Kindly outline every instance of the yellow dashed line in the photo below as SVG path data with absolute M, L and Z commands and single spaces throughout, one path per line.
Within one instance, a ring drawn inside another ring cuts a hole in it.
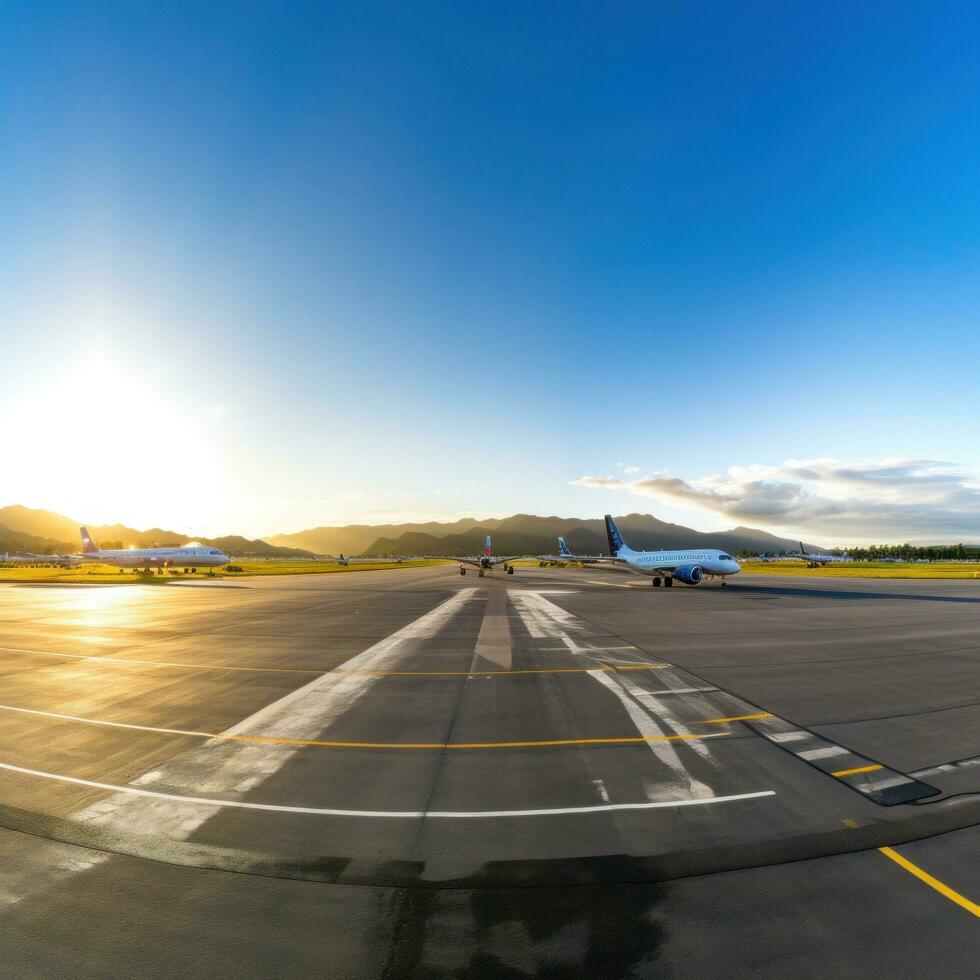
M 879 763 L 870 765 L 832 772 L 831 775 L 837 778 L 842 778 L 847 776 L 861 774 L 880 770 L 885 767 Z
M 894 862 L 935 890 L 976 917 L 980 918 L 980 906 L 947 886 L 889 847 L 880 847 L 879 851 Z

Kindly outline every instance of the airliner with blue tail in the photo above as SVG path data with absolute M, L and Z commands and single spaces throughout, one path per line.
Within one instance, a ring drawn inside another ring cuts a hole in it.
M 581 562 L 585 564 L 606 565 L 623 568 L 628 571 L 652 577 L 651 586 L 672 586 L 675 580 L 690 585 L 697 585 L 706 577 L 720 577 L 722 586 L 726 584 L 726 577 L 741 572 L 741 566 L 731 555 L 716 549 L 701 549 L 662 551 L 635 551 L 629 548 L 613 518 L 607 514 L 605 520 L 610 556 L 577 556 L 569 550 L 563 538 L 559 538 L 559 557 L 564 560 Z

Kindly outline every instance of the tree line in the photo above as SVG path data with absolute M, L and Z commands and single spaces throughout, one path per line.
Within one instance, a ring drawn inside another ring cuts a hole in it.
M 872 545 L 864 547 L 840 548 L 830 549 L 829 554 L 837 556 L 847 555 L 856 561 L 877 561 L 885 558 L 906 561 L 926 560 L 933 561 L 980 561 L 980 546 L 963 544 L 922 546 L 917 546 L 906 543 L 894 545 Z M 766 557 L 783 557 L 797 552 L 772 552 Z M 752 552 L 740 551 L 739 557 L 756 557 Z

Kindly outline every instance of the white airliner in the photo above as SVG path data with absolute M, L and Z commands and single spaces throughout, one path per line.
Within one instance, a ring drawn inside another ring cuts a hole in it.
M 809 553 L 805 550 L 802 540 L 800 543 L 800 550 L 799 554 L 785 556 L 788 558 L 801 560 L 806 562 L 808 567 L 815 568 L 829 563 L 842 562 L 849 562 L 853 560 L 850 555 L 835 556 L 827 554 Z
M 689 585 L 698 585 L 705 576 L 721 578 L 721 585 L 725 585 L 727 576 L 739 573 L 742 567 L 731 555 L 716 549 L 699 549 L 668 551 L 634 551 L 627 546 L 617 525 L 610 515 L 604 515 L 611 556 L 576 556 L 569 551 L 563 539 L 559 539 L 560 558 L 591 564 L 604 564 L 617 566 L 638 574 L 652 576 L 651 586 L 672 586 L 675 579 Z
M 507 574 L 514 574 L 514 567 L 509 563 L 521 556 L 496 557 L 492 555 L 492 542 L 491 535 L 486 535 L 483 554 L 479 556 L 455 558 L 451 559 L 460 562 L 460 574 L 465 576 L 466 572 L 465 564 L 477 567 L 479 577 L 483 577 L 486 571 L 490 571 L 498 565 L 502 564 Z M 425 556 L 429 557 L 448 557 L 446 556 Z
M 125 568 L 163 569 L 169 567 L 195 568 L 202 567 L 212 568 L 227 564 L 232 559 L 219 549 L 206 546 L 163 548 L 100 550 L 90 536 L 86 528 L 81 526 L 82 550 L 80 555 L 71 557 L 77 561 L 99 563 Z
M 374 564 L 403 563 L 405 559 L 400 556 L 371 558 L 373 557 L 345 557 L 342 552 L 337 556 L 326 555 L 324 556 L 318 556 L 317 560 L 329 562 L 335 562 L 347 567 L 351 564 L 369 563 Z

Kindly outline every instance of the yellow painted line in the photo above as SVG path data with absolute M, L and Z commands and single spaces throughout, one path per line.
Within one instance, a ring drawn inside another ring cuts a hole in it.
M 669 669 L 674 666 L 666 663 L 648 664 L 626 664 L 612 664 L 619 671 L 634 670 Z
M 885 767 L 879 763 L 870 765 L 837 771 L 831 773 L 832 776 L 839 778 L 881 770 Z
M 910 873 L 938 892 L 976 917 L 980 918 L 980 905 L 968 899 L 938 880 L 888 846 L 879 848 L 880 852 Z
M 720 737 L 717 735 L 683 734 L 651 737 L 635 736 L 621 737 L 467 743 L 409 743 L 355 742 L 324 740 L 306 740 L 249 735 L 214 733 L 165 727 L 151 726 L 88 718 L 37 709 L 33 709 L 0 704 L 0 710 L 50 718 L 57 720 L 153 733 L 208 739 L 215 739 L 270 744 L 343 748 L 414 749 L 466 749 L 615 744 L 640 744 L 654 742 L 665 742 Z
M 695 740 L 714 736 L 691 734 L 671 735 L 673 736 L 593 738 L 473 743 L 384 743 L 282 739 L 273 737 L 238 735 L 216 735 L 215 738 L 257 743 L 345 748 L 396 749 L 482 749 L 532 747 L 542 747 L 601 744 L 641 744 L 655 742 L 668 742 L 680 740 Z
M 760 713 L 748 714 L 747 715 L 708 719 L 698 723 L 705 724 L 720 724 L 739 721 L 753 720 L 773 717 L 772 713 L 766 712 L 758 712 Z

